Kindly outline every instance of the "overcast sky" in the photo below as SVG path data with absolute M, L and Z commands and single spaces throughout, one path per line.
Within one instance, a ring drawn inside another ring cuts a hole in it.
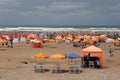
M 120 0 L 0 0 L 0 25 L 120 25 Z

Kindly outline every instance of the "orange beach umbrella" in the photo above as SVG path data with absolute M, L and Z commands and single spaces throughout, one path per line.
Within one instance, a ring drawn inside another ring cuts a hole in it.
M 65 59 L 67 57 L 65 55 L 59 54 L 54 54 L 49 57 L 52 59 Z
M 61 54 L 54 54 L 50 56 L 50 59 L 55 59 L 59 60 L 62 59 L 66 59 L 66 56 Z M 59 64 L 58 61 L 55 60 L 55 63 Z
M 40 53 L 33 55 L 32 58 L 37 59 L 44 59 L 48 58 L 48 55 L 41 53 Z M 42 62 L 44 62 L 40 60 L 40 61 L 37 62 L 41 64 Z
M 33 58 L 47 58 L 49 57 L 45 54 L 41 53 L 37 54 L 36 54 L 31 57 Z

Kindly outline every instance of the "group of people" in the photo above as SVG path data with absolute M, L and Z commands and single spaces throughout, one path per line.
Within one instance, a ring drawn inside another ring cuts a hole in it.
M 88 67 L 91 67 L 91 63 L 90 62 L 92 62 L 92 67 L 94 67 L 94 68 L 100 68 L 101 65 L 100 65 L 100 60 L 99 57 L 96 57 L 95 56 L 93 57 L 90 55 L 90 53 L 88 53 L 89 54 L 84 57 L 84 59 L 82 61 L 84 61 L 82 62 L 83 65 L 82 67 L 85 67 L 88 68 Z M 83 62 L 85 62 L 83 63 Z
M 4 47 L 4 46 L 13 48 L 13 37 L 9 37 L 8 40 L 7 38 L 5 43 L 2 43 L 2 47 Z

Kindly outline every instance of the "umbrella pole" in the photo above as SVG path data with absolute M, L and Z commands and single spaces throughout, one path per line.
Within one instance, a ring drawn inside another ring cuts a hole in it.
M 67 58 L 68 60 L 68 65 L 69 63 L 69 58 Z

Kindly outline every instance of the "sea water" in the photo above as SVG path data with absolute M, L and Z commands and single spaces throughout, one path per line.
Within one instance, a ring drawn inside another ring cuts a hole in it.
M 64 31 L 72 31 L 87 32 L 85 31 L 90 32 L 120 32 L 120 25 L 0 25 L 0 31 L 26 31 L 41 32 L 45 32 L 43 31 L 47 32 L 45 31 L 49 32 Z

